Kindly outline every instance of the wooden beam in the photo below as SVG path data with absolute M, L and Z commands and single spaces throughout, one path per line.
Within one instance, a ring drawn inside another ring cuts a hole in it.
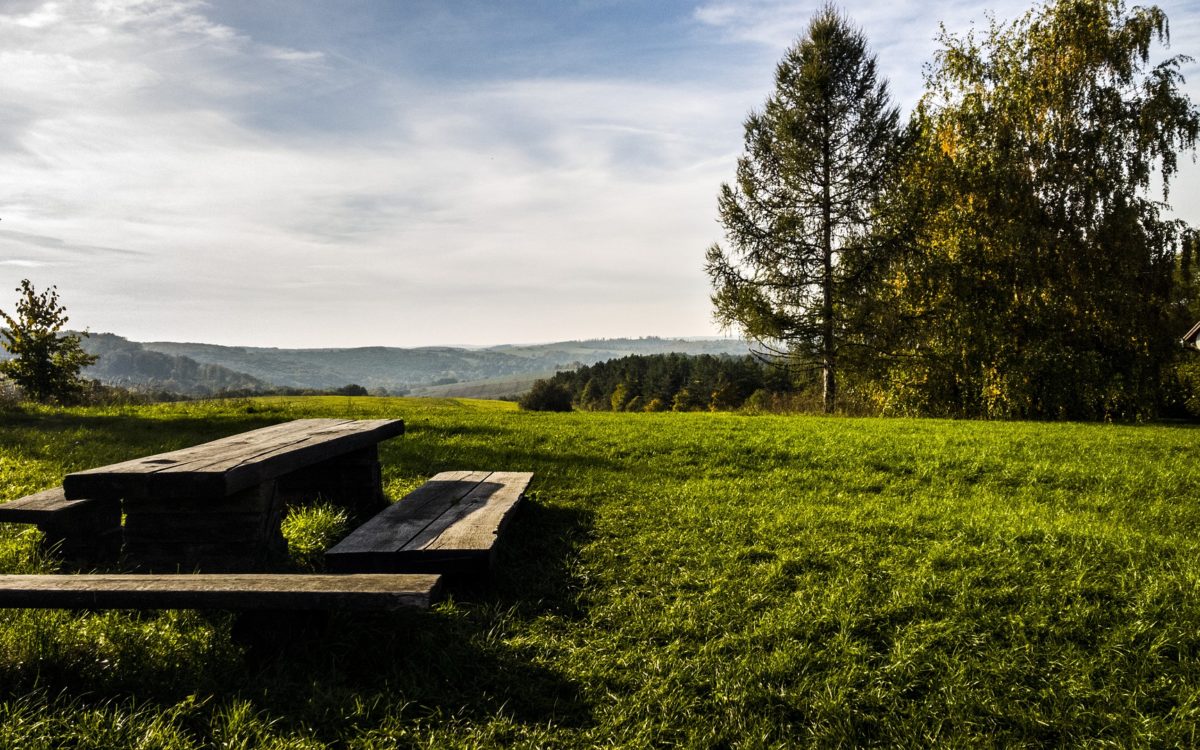
M 87 575 L 0 575 L 0 608 L 128 609 L 319 610 L 392 610 L 404 608 L 428 608 L 440 594 L 440 577 L 436 575 L 378 574 L 350 575 L 256 574 L 196 574 L 174 575 L 91 574 Z
M 330 570 L 341 572 L 462 572 L 490 565 L 496 542 L 532 479 L 532 472 L 446 472 L 436 476 L 412 493 L 381 512 L 328 551 L 325 559 Z
M 0 522 L 9 523 L 40 524 L 57 517 L 64 517 L 97 506 L 100 502 L 91 498 L 68 500 L 60 486 L 14 500 L 0 504 Z
M 403 420 L 302 419 L 275 425 L 187 448 L 69 474 L 62 483 L 67 498 L 95 496 L 131 499 L 150 497 L 220 497 L 265 482 L 312 464 L 371 446 L 404 433 Z

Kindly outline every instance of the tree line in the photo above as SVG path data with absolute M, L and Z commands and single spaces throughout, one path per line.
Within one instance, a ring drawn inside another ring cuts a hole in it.
M 716 319 L 751 340 L 756 357 L 781 369 L 820 374 L 825 411 L 856 403 L 878 412 L 1004 418 L 1134 418 L 1158 414 L 1198 385 L 1179 339 L 1197 318 L 1196 231 L 1167 215 L 1169 190 L 1181 152 L 1195 148 L 1200 115 L 1181 88 L 1183 56 L 1151 60 L 1168 37 L 1167 16 L 1156 6 L 1127 9 L 1120 0 L 1058 0 L 964 37 L 942 31 L 938 53 L 927 68 L 924 96 L 904 123 L 860 31 L 831 6 L 821 10 L 777 66 L 774 93 L 745 121 L 745 147 L 732 182 L 722 186 L 717 205 L 726 240 L 709 248 L 706 260 Z
M 800 387 L 786 371 L 767 365 L 752 356 L 672 354 L 633 355 L 557 373 L 551 379 L 539 381 L 520 401 L 522 407 L 533 410 L 638 411 L 701 411 L 734 410 L 743 408 L 768 409 L 783 395 L 797 393 Z

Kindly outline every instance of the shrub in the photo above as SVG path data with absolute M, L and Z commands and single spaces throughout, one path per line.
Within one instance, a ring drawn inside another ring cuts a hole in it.
M 621 383 L 616 386 L 611 396 L 610 405 L 612 411 L 623 411 L 629 398 L 629 389 L 625 383 Z
M 540 379 L 535 382 L 530 391 L 520 398 L 518 404 L 521 409 L 532 411 L 547 411 L 564 412 L 572 410 L 571 393 L 565 386 L 550 380 Z
M 764 413 L 772 410 L 773 404 L 773 399 L 771 394 L 766 389 L 760 388 L 753 392 L 743 405 L 745 411 L 753 413 Z
M 1182 359 L 1174 368 L 1174 381 L 1173 395 L 1183 413 L 1190 418 L 1200 418 L 1200 356 L 1189 356 Z

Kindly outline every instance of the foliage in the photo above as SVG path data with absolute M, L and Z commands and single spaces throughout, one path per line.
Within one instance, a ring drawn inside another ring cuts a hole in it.
M 334 613 L 327 629 L 301 637 L 289 627 L 275 631 L 281 652 L 251 653 L 232 639 L 232 618 L 218 613 L 0 610 L 0 747 L 346 747 L 888 747 L 918 744 L 940 747 L 1193 746 L 1200 682 L 1200 470 L 1193 427 L 681 414 L 529 413 L 499 402 L 355 399 L 353 417 L 404 417 L 410 431 L 381 445 L 385 486 L 396 498 L 439 471 L 469 467 L 536 472 L 528 503 L 514 519 L 490 589 L 454 597 L 424 615 Z M 195 402 L 137 407 L 58 409 L 31 406 L 26 415 L 0 421 L 0 500 L 60 482 L 63 473 L 199 442 L 290 418 L 347 415 L 345 397 L 258 399 L 250 415 L 242 402 Z M 27 526 L 0 527 L 0 561 L 10 573 L 42 570 L 31 556 Z
M 1168 371 L 1167 398 L 1164 411 L 1170 416 L 1200 420 L 1200 352 L 1184 351 Z
M 320 571 L 324 569 L 324 552 L 348 533 L 348 515 L 345 510 L 326 502 L 320 502 L 312 505 L 289 508 L 282 522 L 281 530 L 288 546 L 289 557 L 301 570 Z
M 848 321 L 841 308 L 862 294 L 857 269 L 871 252 L 872 211 L 892 165 L 898 141 L 898 111 L 890 105 L 886 83 L 878 80 L 875 58 L 868 53 L 865 37 L 830 5 L 813 17 L 805 36 L 786 52 L 775 73 L 775 90 L 762 111 L 750 114 L 745 124 L 745 154 L 738 162 L 736 183 L 722 185 L 718 206 L 730 250 L 714 245 L 708 251 L 706 269 L 714 285 L 715 316 L 724 326 L 737 326 L 769 360 L 808 365 L 815 363 L 822 369 L 825 411 L 833 411 L 836 394 L 836 371 Z
M 95 357 L 82 350 L 79 335 L 60 333 L 68 318 L 65 314 L 65 307 L 59 304 L 56 287 L 52 286 L 38 294 L 29 279 L 24 279 L 16 290 L 21 295 L 15 306 L 15 316 L 0 310 L 0 316 L 8 327 L 0 332 L 4 349 L 15 357 L 0 362 L 0 374 L 8 377 L 19 386 L 28 397 L 40 402 L 67 402 L 77 398 L 86 383 L 80 376 L 80 370 L 96 361 Z
M 871 330 L 893 346 L 879 373 L 883 405 L 897 410 L 972 416 L 1054 418 L 1136 417 L 1153 413 L 1163 370 L 1177 349 L 1171 323 L 1179 225 L 1163 217 L 1163 206 L 1148 195 L 1157 174 L 1165 192 L 1177 167 L 1177 151 L 1195 146 L 1200 118 L 1180 87 L 1181 56 L 1150 66 L 1152 44 L 1166 39 L 1167 19 L 1158 7 L 1126 9 L 1120 0 L 1057 0 L 1009 24 L 994 23 L 982 37 L 941 35 L 942 48 L 928 76 L 928 91 L 913 119 L 918 138 L 893 204 L 891 230 L 906 251 L 894 253 L 877 291 L 880 314 Z
M 768 367 L 752 356 L 735 357 L 727 356 L 669 354 L 665 355 L 633 355 L 557 373 L 552 380 L 567 389 L 569 397 L 582 411 L 661 411 L 669 408 L 675 411 L 736 410 L 754 390 L 765 388 L 778 392 L 788 392 L 802 386 L 805 381 L 793 381 L 785 371 Z
M 532 411 L 541 411 L 564 412 L 572 410 L 572 401 L 571 394 L 562 384 L 552 380 L 541 379 L 535 382 L 532 388 L 518 400 L 518 404 L 521 409 Z

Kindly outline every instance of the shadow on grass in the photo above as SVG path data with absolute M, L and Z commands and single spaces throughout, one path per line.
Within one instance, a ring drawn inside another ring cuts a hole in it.
M 551 619 L 580 617 L 580 580 L 574 568 L 579 549 L 591 534 L 592 512 L 559 504 L 534 492 L 516 515 L 497 554 L 496 574 L 488 587 L 451 590 L 451 600 L 430 612 L 383 614 L 333 613 L 324 623 L 294 617 L 257 636 L 257 646 L 249 651 L 234 640 L 238 620 L 228 613 L 166 612 L 75 613 L 30 611 L 0 622 L 0 650 L 22 655 L 0 670 L 0 695 L 7 702 L 39 689 L 91 707 L 128 699 L 165 709 L 195 695 L 199 712 L 210 718 L 231 701 L 245 701 L 284 726 L 312 727 L 334 744 L 355 728 L 398 717 L 441 715 L 482 722 L 500 716 L 531 725 L 587 726 L 593 710 L 575 683 L 552 666 L 556 657 L 543 640 L 520 637 Z M 291 415 L 268 413 L 218 415 L 171 414 L 149 418 L 135 414 L 77 415 L 31 415 L 0 426 L 0 452 L 57 461 L 72 471 L 198 443 L 276 423 Z M 550 473 L 584 465 L 612 467 L 602 458 L 516 443 L 505 429 L 482 426 L 423 428 L 385 448 L 384 461 L 429 474 L 449 468 L 524 469 Z M 4 649 L 4 642 L 27 642 L 30 637 L 45 647 Z
M 357 614 L 339 613 L 285 643 L 277 640 L 248 658 L 254 676 L 239 687 L 246 698 L 254 696 L 259 708 L 286 719 L 305 720 L 294 713 L 296 706 L 312 705 L 314 700 L 336 704 L 372 696 L 391 706 L 407 701 L 422 711 L 481 721 L 502 714 L 514 721 L 536 725 L 584 726 L 590 723 L 593 709 L 575 684 L 548 665 L 554 655 L 532 646 L 513 645 L 513 638 L 545 617 L 575 618 L 583 615 L 579 608 L 581 582 L 573 566 L 580 546 L 591 532 L 591 513 L 577 509 L 560 507 L 535 501 L 525 502 L 507 530 L 505 543 L 498 549 L 497 571 L 488 586 L 452 586 L 448 603 L 429 613 Z
M 500 716 L 530 726 L 586 727 L 592 724 L 592 707 L 575 682 L 551 666 L 557 655 L 520 637 L 546 619 L 579 617 L 581 581 L 574 566 L 578 551 L 591 532 L 592 513 L 533 499 L 513 518 L 490 587 L 452 589 L 449 601 L 428 612 L 366 613 L 335 612 L 325 618 L 294 617 L 258 618 L 248 647 L 244 629 L 230 613 L 107 613 L 90 622 L 68 612 L 27 613 L 37 638 L 48 639 L 47 658 L 2 671 L 4 700 L 13 700 L 35 688 L 91 707 L 130 699 L 167 709 L 192 695 L 205 702 L 199 712 L 210 720 L 230 701 L 244 701 L 282 728 L 311 729 L 324 741 L 337 744 L 356 731 L 386 722 L 433 716 L 484 723 Z M 62 628 L 78 630 L 69 649 L 56 646 Z M 113 662 L 97 643 L 117 641 L 107 647 Z

